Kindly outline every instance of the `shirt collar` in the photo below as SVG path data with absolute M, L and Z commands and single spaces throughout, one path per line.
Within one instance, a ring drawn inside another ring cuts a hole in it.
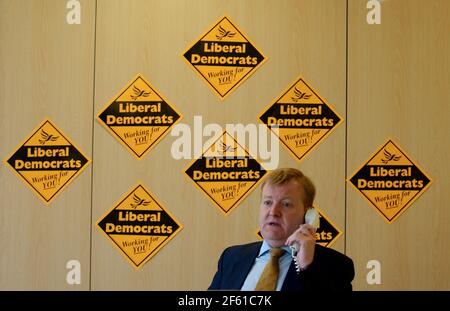
M 264 256 L 269 252 L 271 248 L 269 244 L 268 244 L 264 239 L 262 244 L 258 255 L 257 258 L 260 258 Z M 282 247 L 281 248 L 286 251 L 284 252 L 290 253 L 290 247 L 285 245 Z M 284 253 L 283 256 L 285 255 Z

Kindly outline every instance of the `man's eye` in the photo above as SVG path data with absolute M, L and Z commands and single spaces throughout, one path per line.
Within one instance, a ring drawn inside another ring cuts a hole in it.
M 283 202 L 282 205 L 283 207 L 287 208 L 291 206 L 291 203 L 289 202 Z
M 263 203 L 265 206 L 269 206 L 271 203 L 271 201 L 269 200 L 264 200 Z

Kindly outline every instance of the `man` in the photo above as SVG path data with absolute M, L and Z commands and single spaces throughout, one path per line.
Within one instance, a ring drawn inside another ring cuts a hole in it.
M 315 228 L 304 222 L 306 210 L 312 208 L 315 195 L 315 187 L 309 178 L 300 171 L 292 168 L 281 168 L 271 172 L 263 183 L 260 210 L 260 231 L 265 241 L 229 247 L 222 254 L 218 263 L 218 269 L 209 288 L 211 290 L 261 290 L 294 291 L 351 291 L 354 274 L 354 268 L 353 261 L 348 257 L 332 249 L 321 246 L 315 243 Z M 289 245 L 296 245 L 298 249 L 296 256 L 299 270 L 297 273 Z M 271 287 L 266 287 L 268 274 L 273 279 Z

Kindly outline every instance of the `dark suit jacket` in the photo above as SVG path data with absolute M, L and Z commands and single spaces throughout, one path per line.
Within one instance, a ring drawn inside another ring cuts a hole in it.
M 296 273 L 293 260 L 290 266 L 281 290 L 284 291 L 351 291 L 353 287 L 351 283 L 354 277 L 354 268 L 353 261 L 348 257 L 332 249 L 321 246 L 316 244 L 313 263 L 304 271 Z M 218 269 L 208 290 L 240 290 L 258 255 L 262 242 L 256 242 L 248 244 L 229 247 L 222 254 L 218 263 Z

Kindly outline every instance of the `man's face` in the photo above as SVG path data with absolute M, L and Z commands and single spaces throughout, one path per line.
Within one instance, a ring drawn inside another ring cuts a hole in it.
M 273 247 L 279 247 L 285 245 L 286 240 L 304 221 L 304 216 L 306 209 L 304 202 L 304 189 L 296 180 L 292 180 L 287 183 L 280 185 L 276 185 L 266 184 L 262 192 L 262 196 L 260 208 L 260 231 L 265 240 Z

